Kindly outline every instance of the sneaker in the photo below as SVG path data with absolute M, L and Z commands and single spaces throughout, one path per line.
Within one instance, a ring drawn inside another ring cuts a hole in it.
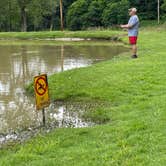
M 139 57 L 137 55 L 133 55 L 132 54 L 131 58 L 135 59 Z

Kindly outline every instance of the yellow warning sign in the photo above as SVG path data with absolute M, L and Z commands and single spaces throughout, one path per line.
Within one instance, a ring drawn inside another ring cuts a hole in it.
M 36 76 L 34 79 L 34 86 L 36 101 L 36 109 L 39 110 L 49 106 L 50 102 L 49 97 L 48 85 L 47 76 L 46 74 L 42 74 L 44 75 Z

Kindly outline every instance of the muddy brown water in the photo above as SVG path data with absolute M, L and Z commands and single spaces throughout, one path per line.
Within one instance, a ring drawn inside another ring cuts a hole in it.
M 94 63 L 110 59 L 115 56 L 123 52 L 127 51 L 127 49 L 121 46 L 117 46 L 87 45 L 82 45 L 77 46 L 71 45 L 42 45 L 25 45 L 27 44 L 19 45 L 11 45 L 9 44 L 4 46 L 0 45 L 0 134 L 9 133 L 15 131 L 21 130 L 25 128 L 31 128 L 31 126 L 38 127 L 41 123 L 41 113 L 36 113 L 33 99 L 25 95 L 24 87 L 39 73 L 46 73 L 49 75 L 71 69 L 76 68 L 85 67 L 90 65 Z M 70 113 L 62 104 L 58 105 L 52 104 L 48 110 L 47 117 L 48 115 L 51 123 L 56 123 L 58 127 L 85 127 L 91 125 L 85 122 L 80 119 L 78 113 Z M 4 139 L 2 136 L 1 141 Z

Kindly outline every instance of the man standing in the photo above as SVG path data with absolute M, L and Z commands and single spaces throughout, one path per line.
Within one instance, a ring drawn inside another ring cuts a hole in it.
M 122 25 L 119 27 L 126 29 L 128 29 L 129 43 L 131 44 L 132 48 L 132 58 L 136 58 L 138 57 L 137 54 L 137 41 L 139 29 L 139 19 L 137 15 L 137 10 L 136 8 L 133 8 L 129 9 L 129 15 L 131 16 L 129 20 L 128 24 L 124 25 Z

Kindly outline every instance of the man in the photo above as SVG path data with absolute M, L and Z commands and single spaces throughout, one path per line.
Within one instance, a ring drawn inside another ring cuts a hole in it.
M 131 44 L 132 48 L 132 58 L 136 58 L 138 57 L 137 54 L 137 41 L 139 29 L 139 19 L 137 15 L 137 10 L 136 8 L 132 8 L 130 9 L 129 10 L 129 15 L 131 16 L 129 20 L 128 24 L 124 25 L 121 25 L 121 28 L 128 29 L 129 43 Z

